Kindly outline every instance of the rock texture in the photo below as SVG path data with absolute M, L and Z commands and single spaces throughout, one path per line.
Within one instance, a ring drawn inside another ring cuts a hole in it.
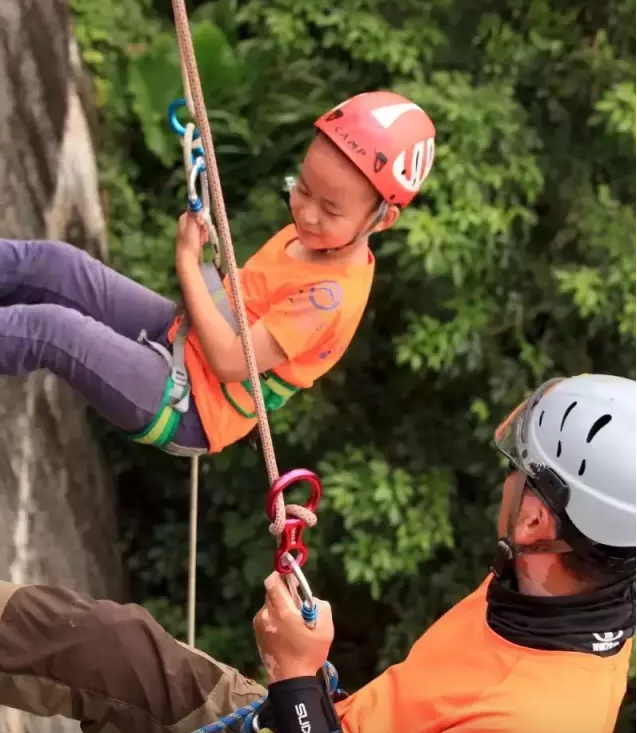
M 122 575 L 117 539 L 113 486 L 99 449 L 92 437 L 81 400 L 62 383 L 48 373 L 36 373 L 25 379 L 0 379 L 0 574 L 15 582 L 39 582 L 61 584 L 99 597 L 122 598 Z M 105 226 L 99 198 L 95 156 L 87 119 L 89 112 L 82 103 L 83 74 L 72 35 L 72 21 L 68 7 L 62 0 L 1 0 L 0 5 L 0 237 L 63 239 L 104 258 L 106 251 Z M 63 733 L 80 730 L 78 725 L 60 718 L 36 719 L 17 711 L 0 708 L 0 733 Z

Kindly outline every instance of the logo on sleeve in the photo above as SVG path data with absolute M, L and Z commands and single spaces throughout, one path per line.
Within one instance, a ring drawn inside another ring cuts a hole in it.
M 295 705 L 295 710 L 301 733 L 311 733 L 311 724 L 308 719 L 308 713 L 306 707 L 304 703 L 300 703 Z

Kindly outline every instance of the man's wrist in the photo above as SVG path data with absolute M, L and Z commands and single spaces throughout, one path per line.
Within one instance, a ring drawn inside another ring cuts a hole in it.
M 269 684 L 268 702 L 274 719 L 272 729 L 282 733 L 342 733 L 339 719 L 326 691 L 315 674 Z
M 308 678 L 315 677 L 317 670 L 312 670 L 306 665 L 292 665 L 285 667 L 278 667 L 276 671 L 268 675 L 268 684 L 274 684 L 295 678 Z

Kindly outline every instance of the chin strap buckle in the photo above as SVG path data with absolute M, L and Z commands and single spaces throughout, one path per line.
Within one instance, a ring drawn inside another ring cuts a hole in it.
M 515 549 L 511 540 L 507 537 L 499 537 L 497 548 L 493 559 L 489 568 L 494 575 L 499 578 L 507 567 L 513 560 L 515 556 Z

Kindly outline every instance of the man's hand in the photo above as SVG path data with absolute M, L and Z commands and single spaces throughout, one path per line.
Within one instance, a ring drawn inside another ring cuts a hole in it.
M 201 213 L 193 214 L 187 211 L 182 214 L 178 221 L 178 227 L 176 241 L 175 262 L 178 270 L 184 266 L 199 265 L 203 246 L 208 240 L 208 230 L 204 219 Z
M 268 674 L 268 681 L 272 683 L 296 677 L 313 676 L 327 659 L 334 636 L 334 630 L 330 604 L 315 598 L 318 614 L 316 626 L 312 629 L 307 627 L 301 615 L 298 595 L 292 596 L 285 581 L 278 573 L 274 572 L 265 580 L 266 598 L 264 605 L 254 618 L 253 623 L 260 655 Z

